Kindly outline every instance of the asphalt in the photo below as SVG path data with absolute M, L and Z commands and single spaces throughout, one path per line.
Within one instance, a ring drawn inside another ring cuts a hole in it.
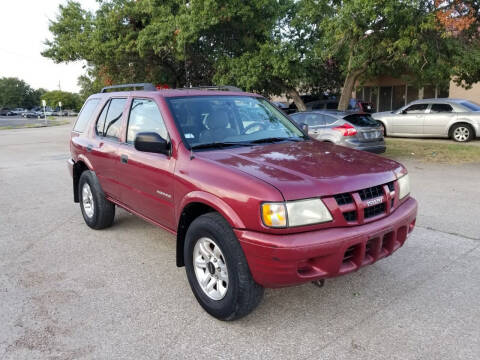
M 267 290 L 263 302 L 250 316 L 235 322 L 221 322 L 207 315 L 197 303 L 191 292 L 183 269 L 175 268 L 175 244 L 173 236 L 121 210 L 117 212 L 114 227 L 101 231 L 93 231 L 84 224 L 78 204 L 73 204 L 70 178 L 67 169 L 69 125 L 49 128 L 2 130 L 0 136 L 0 359 L 274 359 L 480 359 L 480 185 L 480 164 L 453 166 L 433 164 L 408 163 L 412 184 L 412 193 L 419 201 L 418 225 L 403 247 L 390 257 L 350 275 L 330 280 L 321 289 L 311 284 L 276 290 Z

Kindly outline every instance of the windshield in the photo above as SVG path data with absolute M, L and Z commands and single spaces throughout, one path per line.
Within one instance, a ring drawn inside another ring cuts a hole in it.
M 477 103 L 470 101 L 463 101 L 465 102 L 461 102 L 461 106 L 462 105 L 472 111 L 480 111 L 480 105 L 477 104 Z
M 192 97 L 166 98 L 184 139 L 192 147 L 198 147 L 205 144 L 217 144 L 222 143 L 227 145 L 260 143 L 267 140 L 276 141 L 299 140 L 304 138 L 304 134 L 284 115 L 267 101 L 261 98 L 241 96 L 198 96 Z

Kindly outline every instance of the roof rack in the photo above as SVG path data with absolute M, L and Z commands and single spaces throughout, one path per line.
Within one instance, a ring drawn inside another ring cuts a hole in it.
M 132 88 L 135 90 L 138 88 L 143 88 L 144 91 L 155 91 L 157 90 L 155 86 L 153 84 L 149 83 L 133 83 L 131 84 L 126 84 L 109 86 L 102 88 L 101 93 L 104 93 L 108 91 L 106 90 L 113 89 Z
M 183 90 L 203 90 L 222 91 L 228 91 L 243 92 L 240 88 L 228 85 L 220 85 L 216 86 L 214 85 L 212 86 L 205 86 L 187 87 L 180 89 Z

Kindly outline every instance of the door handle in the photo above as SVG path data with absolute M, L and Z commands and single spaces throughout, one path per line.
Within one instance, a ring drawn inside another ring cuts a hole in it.
M 92 144 L 88 144 L 86 148 L 87 152 L 91 152 L 93 148 L 93 145 Z
M 128 156 L 126 155 L 121 155 L 121 163 L 126 164 L 128 163 Z

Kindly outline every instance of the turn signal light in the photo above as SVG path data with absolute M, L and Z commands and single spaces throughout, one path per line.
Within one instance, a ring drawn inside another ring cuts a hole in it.
M 357 134 L 357 130 L 351 125 L 347 123 L 337 127 L 334 127 L 333 130 L 336 130 L 341 132 L 343 136 L 353 136 Z

